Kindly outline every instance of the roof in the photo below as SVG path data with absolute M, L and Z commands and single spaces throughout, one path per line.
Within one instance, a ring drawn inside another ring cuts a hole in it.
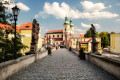
M 63 30 L 51 30 L 46 33 L 59 33 L 59 32 L 63 33 Z
M 80 43 L 89 43 L 92 39 L 87 40 L 89 41 L 80 41 Z
M 84 35 L 83 34 L 79 34 L 81 38 L 84 38 Z
M 67 17 L 65 17 L 65 21 L 64 24 L 69 24 Z
M 69 41 L 70 38 L 84 38 L 84 35 L 79 33 L 75 34 L 70 34 L 66 35 L 69 37 L 67 37 Z
M 0 23 L 0 28 L 5 29 L 7 29 L 14 30 L 13 25 L 4 24 Z M 19 28 L 20 27 L 16 26 L 16 31 L 19 32 Z
M 74 26 L 73 22 L 72 24 L 72 19 L 70 19 L 70 26 Z
M 87 40 L 89 41 L 80 41 L 80 43 L 86 44 L 84 43 L 89 43 L 92 39 Z M 102 42 L 98 41 L 96 42 L 100 43 Z
M 23 29 L 32 29 L 32 23 L 29 22 L 27 23 L 22 24 L 19 28 L 20 30 Z

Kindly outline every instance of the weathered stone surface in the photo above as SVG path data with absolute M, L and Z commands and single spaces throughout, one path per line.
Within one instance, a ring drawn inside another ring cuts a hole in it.
M 96 30 L 93 24 L 91 24 L 91 26 L 90 31 L 91 29 L 92 42 L 91 41 L 92 47 L 91 45 L 92 49 L 91 47 L 92 50 L 92 54 L 93 53 L 97 54 L 98 52 L 98 42 L 96 42 Z
M 60 49 L 56 51 L 50 56 L 48 56 L 40 60 L 35 63 L 34 63 L 25 69 L 20 71 L 20 72 L 17 73 L 7 79 L 8 80 L 119 80 L 117 79 L 105 71 L 101 69 L 100 69 L 96 66 L 93 64 L 89 63 L 89 62 L 84 60 L 80 60 L 75 54 L 71 52 L 66 49 Z
M 31 45 L 30 52 L 32 53 L 36 53 L 37 49 L 38 37 L 39 37 L 38 33 L 39 35 L 39 29 L 40 31 L 39 25 L 36 20 L 37 19 L 34 19 L 32 25 L 32 36 Z

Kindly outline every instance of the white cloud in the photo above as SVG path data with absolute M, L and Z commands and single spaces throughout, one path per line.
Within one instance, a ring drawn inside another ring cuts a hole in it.
M 21 10 L 25 11 L 29 11 L 31 9 L 29 7 L 24 4 L 20 2 L 16 4 Z
M 94 3 L 89 1 L 85 1 L 80 3 L 84 6 L 83 7 L 87 13 L 89 10 L 89 12 L 98 11 L 102 10 L 106 8 L 103 3 Z
M 108 8 L 111 8 L 113 6 L 109 5 Z
M 89 25 L 82 23 L 81 24 L 82 27 L 90 28 L 90 25 Z
M 42 32 L 47 32 L 48 30 L 46 27 L 42 26 L 40 27 Z
M 84 30 L 79 28 L 80 27 L 74 27 L 74 31 L 77 32 L 84 32 Z
M 120 22 L 120 19 L 118 19 L 114 21 Z
M 81 24 L 82 27 L 90 28 L 92 26 L 87 24 L 82 23 Z M 100 28 L 102 27 L 98 24 L 93 24 L 96 28 Z
M 6 6 L 8 8 L 7 11 L 12 12 L 12 11 L 11 7 L 12 9 L 15 5 L 15 4 L 14 1 L 8 0 L 2 0 L 3 3 L 7 2 L 6 1 L 10 4 L 4 4 L 4 6 Z M 16 5 L 17 5 L 17 7 L 24 11 L 29 11 L 31 9 L 29 7 L 24 4 L 20 2 L 19 1 Z
M 95 3 L 88 1 L 85 1 L 81 2 L 81 3 L 83 7 L 84 11 L 82 12 L 76 9 L 72 9 L 69 5 L 64 2 L 61 4 L 57 3 L 59 2 L 54 2 L 51 4 L 47 2 L 45 4 L 43 8 L 43 11 L 40 11 L 37 15 L 36 13 L 35 18 L 40 17 L 38 16 L 45 18 L 47 14 L 48 15 L 52 15 L 56 17 L 56 18 L 60 18 L 64 19 L 64 18 L 67 14 L 67 17 L 76 19 L 80 18 L 93 19 L 109 18 L 113 18 L 119 16 L 118 14 L 113 13 L 106 11 L 102 11 L 106 8 L 108 8 L 106 7 L 105 7 L 103 3 Z M 108 7 L 111 7 L 110 4 Z

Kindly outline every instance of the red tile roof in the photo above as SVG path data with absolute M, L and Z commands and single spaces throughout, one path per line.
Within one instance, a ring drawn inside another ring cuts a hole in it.
M 6 29 L 14 30 L 13 25 L 4 24 L 0 23 L 0 28 L 4 29 L 8 28 Z M 19 32 L 19 28 L 20 27 L 16 26 L 16 31 Z
M 20 30 L 23 29 L 32 29 L 32 23 L 29 22 L 27 23 L 22 24 L 19 28 Z
M 84 44 L 85 43 L 89 43 L 92 39 L 87 40 L 89 41 L 81 41 L 79 42 Z M 98 41 L 96 41 L 100 43 L 102 42 Z
M 84 38 L 84 35 L 83 34 L 79 34 L 81 38 Z
M 87 40 L 89 41 L 80 41 L 80 43 L 89 43 L 92 39 Z
M 49 33 L 59 32 L 63 32 L 63 30 L 51 30 L 46 33 Z

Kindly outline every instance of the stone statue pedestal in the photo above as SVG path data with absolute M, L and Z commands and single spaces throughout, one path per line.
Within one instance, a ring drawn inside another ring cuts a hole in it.
M 98 54 L 98 43 L 100 42 L 91 42 L 92 46 L 92 53 L 97 54 Z
M 36 43 L 31 43 L 30 53 L 34 53 L 35 55 L 36 49 Z

